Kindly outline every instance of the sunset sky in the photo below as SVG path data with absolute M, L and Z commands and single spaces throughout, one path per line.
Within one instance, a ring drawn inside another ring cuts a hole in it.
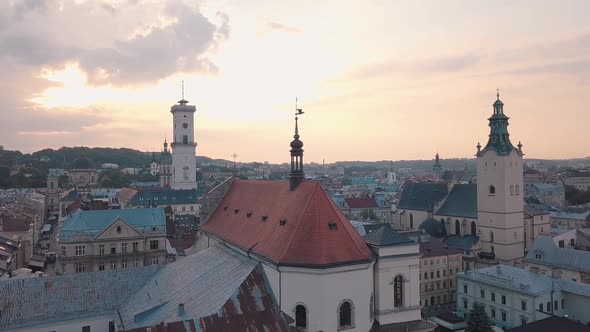
M 105 0 L 101 1 L 47 0 L 32 1 L 0 0 L 0 145 L 27 152 L 64 146 L 129 147 L 145 151 L 160 150 L 164 137 L 172 137 L 172 119 L 169 107 L 181 98 L 181 81 L 185 80 L 185 98 L 197 107 L 195 124 L 198 155 L 228 159 L 236 151 L 239 161 L 286 162 L 292 133 L 295 96 L 305 113 L 299 124 L 307 161 L 431 159 L 438 150 L 442 158 L 473 157 L 477 142 L 487 142 L 487 123 L 498 87 L 509 117 L 512 143 L 523 142 L 525 157 L 540 158 L 590 157 L 590 1 L 504 1 L 350 1 L 336 0 L 262 1 L 258 0 L 180 1 Z

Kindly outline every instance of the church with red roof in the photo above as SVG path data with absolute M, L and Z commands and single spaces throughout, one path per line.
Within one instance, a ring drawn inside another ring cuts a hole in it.
M 427 331 L 433 327 L 421 319 L 419 296 L 419 244 L 399 235 L 389 227 L 384 227 L 365 239 L 356 230 L 338 208 L 319 182 L 306 180 L 303 171 L 303 143 L 300 139 L 296 115 L 294 140 L 290 143 L 291 167 L 289 181 L 244 180 L 232 178 L 208 193 L 201 201 L 203 216 L 196 248 L 201 249 L 216 246 L 240 253 L 261 262 L 282 311 L 293 319 L 293 326 L 302 331 L 387 331 L 399 329 L 405 331 Z

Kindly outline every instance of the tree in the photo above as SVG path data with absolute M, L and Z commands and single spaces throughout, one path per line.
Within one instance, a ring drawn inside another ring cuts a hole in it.
M 475 302 L 467 320 L 467 327 L 466 332 L 493 332 L 492 325 L 490 320 L 485 311 L 484 305 L 477 302 Z
M 376 213 L 371 209 L 366 209 L 361 212 L 361 217 L 366 220 L 371 220 L 375 221 L 378 220 Z

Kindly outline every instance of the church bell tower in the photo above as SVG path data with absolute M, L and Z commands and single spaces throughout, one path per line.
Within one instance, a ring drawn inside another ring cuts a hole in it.
M 173 116 L 173 141 L 171 145 L 172 149 L 172 173 L 170 186 L 173 190 L 184 189 L 197 189 L 196 174 L 196 148 L 197 144 L 194 140 L 194 114 L 197 108 L 193 105 L 188 105 L 188 101 L 184 99 L 184 86 L 183 88 L 183 98 L 175 105 L 171 106 L 171 112 Z
M 493 106 L 493 113 L 489 119 L 490 134 L 486 146 L 482 149 L 480 144 L 477 145 L 477 182 L 478 234 L 483 252 L 506 264 L 516 265 L 520 264 L 524 255 L 523 185 L 523 158 L 522 145 L 513 146 L 509 138 L 508 127 L 508 117 L 504 114 L 503 103 L 499 98 L 499 92 Z

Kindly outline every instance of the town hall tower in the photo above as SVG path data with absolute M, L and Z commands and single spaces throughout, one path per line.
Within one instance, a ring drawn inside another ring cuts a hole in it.
M 170 108 L 173 115 L 173 141 L 171 145 L 172 149 L 172 173 L 170 187 L 175 190 L 184 189 L 197 189 L 196 174 L 196 148 L 197 144 L 194 140 L 194 114 L 197 108 L 193 105 L 188 105 L 188 101 L 184 98 Z

